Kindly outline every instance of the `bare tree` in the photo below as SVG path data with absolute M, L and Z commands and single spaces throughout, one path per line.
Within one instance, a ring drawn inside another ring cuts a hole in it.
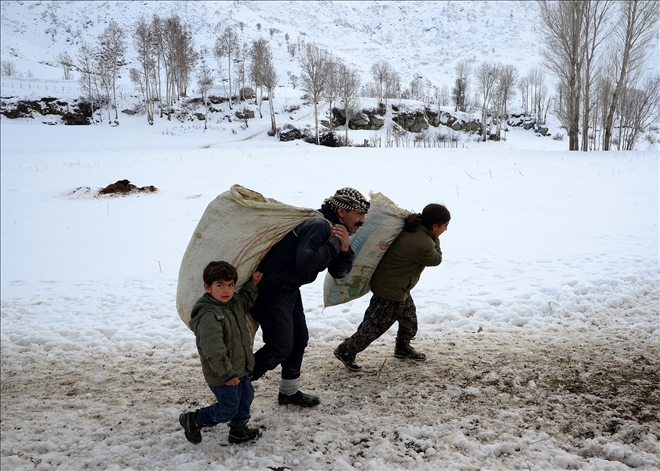
M 197 63 L 198 55 L 195 49 L 193 35 L 188 24 L 183 24 L 176 42 L 175 67 L 175 81 L 177 88 L 178 97 L 183 97 L 187 96 L 187 88 L 189 84 L 189 78 Z
M 303 50 L 301 51 L 300 58 L 302 89 L 308 94 L 313 102 L 314 106 L 316 141 L 317 145 L 320 144 L 318 120 L 318 105 L 323 95 L 326 85 L 326 70 L 325 59 L 326 53 L 314 43 L 305 43 Z
M 355 70 L 350 68 L 344 64 L 339 64 L 337 76 L 338 76 L 338 83 L 339 99 L 343 107 L 346 122 L 345 125 L 345 144 L 348 145 L 348 138 L 349 122 L 353 115 L 354 110 L 359 108 L 358 92 L 361 87 L 359 73 Z
M 176 86 L 177 80 L 177 63 L 179 43 L 180 39 L 183 34 L 183 26 L 180 19 L 176 14 L 158 23 L 161 26 L 155 32 L 158 41 L 160 57 L 165 71 L 165 104 L 167 115 L 167 119 L 171 120 L 174 102 L 177 95 L 177 90 Z
M 482 128 L 482 140 L 485 141 L 488 139 L 487 130 L 488 111 L 494 90 L 496 84 L 498 80 L 500 68 L 499 64 L 492 62 L 484 62 L 475 70 L 475 74 L 478 90 L 481 94 L 482 104 L 481 120 Z
M 585 47 L 584 35 L 586 2 L 582 0 L 566 0 L 559 2 L 548 0 L 539 0 L 544 36 L 545 46 L 541 52 L 549 69 L 558 77 L 561 94 L 560 107 L 560 120 L 567 130 L 569 137 L 569 150 L 579 150 L 579 132 L 582 70 Z
M 385 101 L 385 106 L 387 103 L 387 98 L 396 98 L 400 97 L 401 91 L 401 81 L 399 73 L 393 70 L 387 75 L 385 82 L 385 91 L 384 95 Z
M 261 109 L 263 92 L 259 89 L 263 87 L 264 64 L 266 60 L 266 56 L 269 52 L 268 43 L 265 39 L 261 38 L 253 41 L 250 51 L 250 56 L 251 60 L 249 72 L 251 79 L 255 85 L 255 98 L 259 112 L 261 119 L 263 116 Z
M 502 122 L 506 121 L 508 113 L 507 106 L 509 101 L 510 101 L 518 79 L 518 71 L 516 67 L 512 65 L 506 65 L 499 68 L 495 92 L 495 96 L 497 123 L 496 133 L 499 138 Z
M 64 80 L 72 80 L 72 71 L 74 64 L 74 62 L 70 55 L 66 52 L 63 52 L 57 55 L 56 60 L 63 70 L 63 76 Z
M 547 120 L 547 115 L 548 111 L 554 100 L 553 96 L 548 95 L 547 86 L 543 85 L 540 89 L 535 92 L 535 107 L 538 111 L 537 116 L 537 121 L 541 124 L 546 124 Z
M 583 80 L 582 131 L 582 140 L 581 151 L 588 151 L 589 129 L 591 111 L 593 106 L 593 95 L 591 89 L 592 84 L 595 79 L 594 75 L 593 66 L 598 48 L 612 29 L 608 27 L 607 22 L 614 4 L 614 0 L 583 0 L 585 11 L 585 25 L 584 29 L 585 49 Z
M 157 54 L 155 48 L 153 31 L 150 24 L 146 22 L 144 18 L 140 18 L 134 26 L 133 41 L 137 56 L 136 60 L 140 67 L 130 69 L 131 80 L 135 83 L 139 84 L 143 94 L 145 102 L 148 124 L 154 125 L 154 107 L 156 67 L 156 60 Z
M 530 89 L 530 93 L 531 105 L 530 109 L 533 116 L 535 116 L 537 120 L 541 120 L 543 113 L 543 105 L 547 92 L 547 88 L 545 84 L 546 77 L 544 71 L 536 67 L 530 70 L 527 77 Z
M 518 82 L 518 88 L 520 92 L 521 96 L 521 101 L 525 115 L 529 114 L 531 106 L 530 105 L 530 85 L 528 75 L 520 78 Z
M 214 51 L 217 58 L 219 59 L 223 57 L 227 57 L 228 71 L 229 99 L 229 105 L 230 109 L 233 109 L 232 104 L 232 93 L 231 70 L 231 63 L 238 49 L 238 38 L 236 33 L 233 28 L 227 26 L 222 33 L 220 37 L 217 38 Z M 219 23 L 217 27 L 221 27 Z
M 154 12 L 150 26 L 151 41 L 153 46 L 154 53 L 153 74 L 153 80 L 152 84 L 154 100 L 159 100 L 160 117 L 163 118 L 165 111 L 165 105 L 163 101 L 162 80 L 162 75 L 161 71 L 165 68 L 165 73 L 167 78 L 167 69 L 164 65 L 166 62 L 165 56 L 164 21 Z M 166 88 L 167 91 L 167 83 Z
M 616 50 L 615 60 L 613 64 L 618 76 L 609 105 L 608 113 L 604 125 L 604 133 L 603 150 L 610 150 L 610 144 L 615 112 L 618 105 L 619 98 L 626 84 L 627 76 L 638 69 L 643 64 L 647 54 L 647 47 L 657 33 L 660 14 L 660 7 L 655 0 L 626 0 L 619 2 L 620 20 L 614 32 L 618 46 Z
M 326 78 L 326 85 L 324 89 L 324 95 L 328 103 L 328 118 L 330 131 L 333 132 L 333 106 L 339 94 L 339 61 L 330 53 L 328 53 L 325 58 Z
M 16 75 L 18 71 L 14 62 L 10 60 L 3 60 L 1 63 L 2 71 L 2 75 L 4 76 L 11 77 Z
M 192 34 L 189 27 L 183 23 L 177 14 L 163 20 L 154 14 L 152 25 L 154 41 L 158 53 L 156 65 L 156 74 L 161 105 L 161 118 L 165 110 L 169 121 L 171 120 L 174 104 L 179 98 L 186 95 L 190 76 L 196 64 L 197 58 Z M 161 65 L 165 75 L 165 104 L 163 105 L 163 96 L 161 84 Z
M 466 111 L 466 107 L 469 83 L 469 76 L 472 70 L 471 65 L 465 61 L 461 61 L 455 66 L 456 77 L 454 86 L 452 90 L 452 100 L 455 106 L 455 111 Z
M 112 65 L 105 59 L 100 51 L 94 51 L 95 59 L 94 65 L 95 67 L 95 77 L 97 81 L 97 88 L 100 98 L 99 103 L 100 109 L 105 102 L 108 115 L 108 122 L 112 121 L 111 111 L 112 103 L 111 97 L 113 92 Z
M 635 144 L 639 137 L 649 126 L 653 122 L 660 118 L 660 76 L 648 77 L 640 84 L 639 88 L 631 87 L 626 87 L 621 95 L 620 102 L 620 115 L 619 138 L 621 143 L 620 148 L 623 150 L 634 150 Z
M 371 74 L 379 88 L 379 96 L 378 94 L 379 103 L 383 103 L 384 94 L 383 94 L 385 85 L 393 71 L 389 63 L 385 60 L 381 60 L 381 61 L 374 63 L 371 68 Z
M 427 96 L 426 90 L 426 86 L 422 76 L 416 76 L 411 80 L 410 87 L 410 91 L 411 99 L 421 101 Z
M 197 73 L 197 84 L 201 93 L 205 108 L 204 130 L 207 130 L 208 112 L 208 94 L 214 84 L 213 73 L 206 60 L 208 53 L 207 48 L 202 48 L 199 55 L 200 59 L 200 64 Z
M 497 93 L 502 97 L 503 111 L 504 116 L 508 114 L 507 105 L 511 100 L 517 83 L 519 73 L 517 68 L 512 65 L 506 65 L 501 67 L 497 85 Z
M 107 72 L 103 75 L 108 83 L 107 91 L 111 92 L 113 106 L 115 110 L 115 121 L 118 122 L 118 111 L 116 93 L 117 86 L 116 83 L 119 73 L 119 68 L 124 62 L 124 56 L 126 52 L 125 35 L 124 30 L 112 18 L 107 27 L 99 37 L 100 48 L 99 53 L 99 60 L 102 64 L 101 67 Z
M 78 59 L 78 68 L 81 74 L 79 80 L 81 91 L 90 103 L 91 107 L 92 120 L 94 123 L 94 105 L 97 100 L 98 94 L 98 88 L 96 64 L 94 56 L 95 54 L 93 50 L 88 44 L 83 42 L 79 49 L 77 57 Z
M 449 105 L 449 90 L 447 86 L 443 84 L 441 87 L 434 87 L 434 96 L 437 108 L 438 114 L 440 111 L 440 107 Z
M 288 82 L 292 85 L 293 89 L 295 90 L 299 82 L 299 80 L 300 78 L 296 75 L 289 71 L 287 71 Z
M 594 141 L 593 150 L 601 150 L 603 143 L 602 129 L 598 126 L 605 124 L 609 108 L 609 99 L 612 95 L 614 86 L 612 78 L 606 76 L 606 70 L 603 68 L 599 68 L 599 72 L 596 77 L 594 94 L 595 96 L 595 112 L 592 113 L 593 117 L 592 127 L 594 128 Z
M 262 67 L 261 77 L 261 81 L 268 94 L 269 107 L 271 122 L 271 133 L 273 136 L 277 132 L 274 103 L 274 91 L 278 83 L 278 77 L 273 62 L 272 50 L 267 46 Z
M 297 47 L 297 43 L 293 42 L 289 43 L 287 43 L 287 50 L 291 56 L 291 60 L 296 57 L 295 56 Z
M 238 52 L 237 67 L 237 75 L 239 91 L 239 99 L 244 101 L 247 97 L 245 96 L 246 86 L 246 76 L 248 75 L 247 66 L 247 62 L 250 55 L 250 49 L 245 41 Z

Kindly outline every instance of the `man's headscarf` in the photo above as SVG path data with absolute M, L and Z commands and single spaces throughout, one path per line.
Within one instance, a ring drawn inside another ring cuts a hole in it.
M 324 202 L 330 205 L 333 210 L 342 209 L 350 211 L 352 210 L 357 212 L 367 214 L 370 204 L 360 192 L 350 187 L 346 187 L 337 190 L 334 196 L 325 199 Z

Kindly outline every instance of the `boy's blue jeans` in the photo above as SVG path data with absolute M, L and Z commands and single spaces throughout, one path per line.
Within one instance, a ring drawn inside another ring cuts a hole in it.
M 229 422 L 231 427 L 240 427 L 248 421 L 250 417 L 250 407 L 254 397 L 254 392 L 249 375 L 244 375 L 237 386 L 216 386 L 208 385 L 211 390 L 215 395 L 217 402 L 210 406 L 197 410 L 197 421 L 205 427 L 211 427 L 224 422 Z

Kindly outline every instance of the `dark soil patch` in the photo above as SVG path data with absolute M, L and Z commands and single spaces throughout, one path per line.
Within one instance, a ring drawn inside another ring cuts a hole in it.
M 98 195 L 125 195 L 133 193 L 154 193 L 159 190 L 153 185 L 141 187 L 131 184 L 129 180 L 125 179 L 124 180 L 120 180 L 103 188 L 99 190 Z

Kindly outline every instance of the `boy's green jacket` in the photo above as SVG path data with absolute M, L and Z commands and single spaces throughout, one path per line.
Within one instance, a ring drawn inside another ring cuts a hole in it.
M 208 293 L 199 298 L 192 310 L 191 315 L 190 327 L 195 333 L 197 346 L 204 376 L 207 383 L 214 386 L 223 386 L 229 380 L 234 377 L 240 378 L 251 373 L 254 366 L 251 338 L 246 322 L 246 315 L 254 304 L 258 294 L 257 287 L 249 280 L 241 288 L 228 303 L 222 303 L 212 298 Z
M 433 236 L 426 227 L 419 225 L 414 232 L 402 232 L 392 244 L 379 263 L 371 279 L 371 290 L 375 295 L 385 299 L 396 301 L 403 301 L 407 299 L 410 292 L 418 282 L 422 272 L 426 266 L 438 266 L 442 260 L 442 255 L 439 244 L 439 239 Z

